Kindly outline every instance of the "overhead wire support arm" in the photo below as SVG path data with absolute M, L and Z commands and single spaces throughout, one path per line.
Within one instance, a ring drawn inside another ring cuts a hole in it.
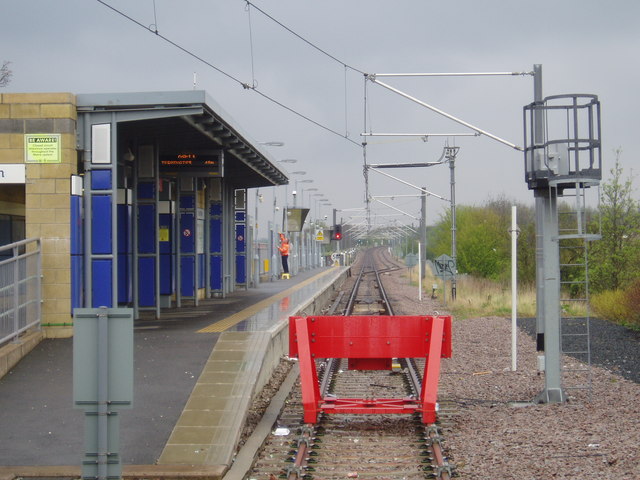
M 502 138 L 492 134 L 463 120 L 445 112 L 442 110 L 418 99 L 392 86 L 380 81 L 376 79 L 377 74 L 370 74 L 366 76 L 370 81 L 387 89 L 432 111 L 481 134 L 519 151 L 523 151 L 523 148 L 512 143 Z
M 421 187 L 419 187 L 403 180 L 381 171 L 377 169 L 373 169 L 378 173 L 388 177 L 413 188 L 425 193 L 425 194 L 433 196 L 444 201 L 449 201 L 449 200 L 439 195 L 429 191 Z
M 377 199 L 378 198 L 373 198 L 375 201 L 402 214 L 411 218 L 415 220 L 421 220 L 413 215 L 412 215 L 382 201 Z
M 447 73 L 384 73 L 370 74 L 375 77 L 437 77 L 460 76 L 534 76 L 533 70 L 528 72 L 459 72 L 455 73 L 451 72 Z
M 411 163 L 406 163 L 384 164 L 369 164 L 370 168 L 378 169 L 383 168 L 403 168 L 424 167 L 428 167 L 438 165 L 445 163 L 444 160 L 440 162 L 433 162 Z
M 481 133 L 468 133 L 470 132 L 462 133 L 382 133 L 364 132 L 359 135 L 364 137 L 368 136 L 372 137 L 379 136 L 387 136 L 410 137 L 417 137 L 424 138 L 428 139 L 428 137 L 447 137 L 470 136 L 479 136 Z

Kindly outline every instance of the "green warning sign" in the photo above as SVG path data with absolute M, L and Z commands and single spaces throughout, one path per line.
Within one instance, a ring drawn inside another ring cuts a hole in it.
M 61 163 L 61 134 L 25 134 L 25 163 Z

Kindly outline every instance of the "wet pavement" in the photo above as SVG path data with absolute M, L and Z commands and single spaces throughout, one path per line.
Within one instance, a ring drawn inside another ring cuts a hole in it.
M 156 463 L 222 331 L 263 331 L 293 314 L 303 299 L 313 296 L 322 277 L 329 278 L 330 267 L 301 273 L 293 279 L 262 283 L 258 288 L 233 293 L 226 298 L 201 301 L 201 306 L 163 312 L 162 319 L 145 318 L 136 321 L 134 327 L 134 404 L 132 410 L 123 410 L 120 415 L 121 458 L 124 465 L 151 465 Z M 73 408 L 72 391 L 73 339 L 45 339 L 0 381 L 0 466 L 25 465 L 79 465 L 83 455 L 84 411 Z

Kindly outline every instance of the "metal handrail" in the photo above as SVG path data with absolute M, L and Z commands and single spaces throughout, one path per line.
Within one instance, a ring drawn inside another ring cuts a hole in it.
M 41 322 L 42 273 L 41 250 L 41 238 L 32 238 L 0 246 L 0 279 L 0 347 L 9 341 L 17 342 L 21 334 L 32 328 L 40 328 Z

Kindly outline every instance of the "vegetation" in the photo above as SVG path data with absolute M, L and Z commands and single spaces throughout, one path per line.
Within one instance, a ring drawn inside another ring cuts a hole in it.
M 457 253 L 457 266 L 460 273 L 501 282 L 509 281 L 511 268 L 511 206 L 513 202 L 503 197 L 489 200 L 482 206 L 459 206 L 456 213 Z M 533 207 L 517 203 L 518 221 L 520 232 L 518 239 L 519 247 L 518 260 L 519 282 L 524 285 L 535 285 L 535 212 Z M 451 254 L 451 215 L 448 211 L 429 232 L 427 243 L 427 256 L 434 259 L 445 252 Z
M 511 317 L 511 286 L 504 283 L 470 276 L 461 276 L 457 282 L 457 293 L 455 302 L 448 302 L 450 308 L 455 315 L 461 317 L 496 316 Z M 536 317 L 536 293 L 534 284 L 518 288 L 517 305 L 518 317 Z
M 589 226 L 590 232 L 601 231 L 602 239 L 589 243 L 589 276 L 591 307 L 596 315 L 640 330 L 640 255 L 640 208 L 637 201 L 633 199 L 633 176 L 624 178 L 620 159 L 622 151 L 614 151 L 615 161 L 610 180 L 602 184 L 600 205 L 587 212 L 587 219 L 596 218 Z M 510 229 L 512 201 L 505 198 L 489 199 L 482 206 L 459 206 L 456 213 L 457 265 L 460 276 L 457 300 L 451 307 L 460 315 L 510 315 L 511 307 L 510 293 L 511 249 Z M 518 204 L 518 270 L 519 294 L 518 311 L 520 316 L 535 316 L 536 249 L 535 210 L 532 206 Z M 451 255 L 451 215 L 449 211 L 428 231 L 427 256 L 433 259 L 445 253 Z M 582 263 L 581 257 L 584 253 L 582 240 L 575 240 L 575 248 L 562 248 L 561 263 Z M 584 298 L 583 287 L 577 284 L 562 294 L 574 298 Z M 584 267 L 568 273 L 568 278 L 575 281 L 584 280 Z M 571 314 L 582 315 L 586 306 L 577 302 Z M 561 228 L 565 227 L 565 216 L 560 215 Z M 559 211 L 566 211 L 569 207 L 560 203 Z
M 612 179 L 602 185 L 602 190 L 600 211 L 601 216 L 602 240 L 594 243 L 590 251 L 590 282 L 593 292 L 601 292 L 609 290 L 627 289 L 638 277 L 638 269 L 640 265 L 640 212 L 638 204 L 631 196 L 633 190 L 632 185 L 633 177 L 623 178 L 623 170 L 619 161 L 621 150 L 617 149 L 615 153 L 616 157 L 614 166 L 611 170 Z

